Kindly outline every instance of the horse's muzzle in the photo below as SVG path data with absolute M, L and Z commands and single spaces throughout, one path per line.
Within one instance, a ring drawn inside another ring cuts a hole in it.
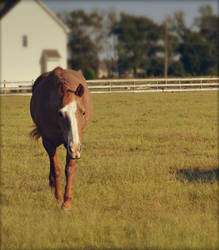
M 80 144 L 76 145 L 75 145 L 71 143 L 67 146 L 67 148 L 68 152 L 71 158 L 74 159 L 80 159 L 81 153 L 81 146 Z

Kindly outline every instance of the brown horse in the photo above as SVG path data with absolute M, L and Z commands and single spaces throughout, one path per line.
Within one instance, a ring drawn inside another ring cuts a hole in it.
M 43 145 L 49 156 L 50 162 L 50 166 L 49 183 L 51 187 L 55 187 L 55 196 L 58 202 L 62 202 L 63 199 L 60 187 L 60 167 L 57 160 L 57 147 L 63 144 L 67 150 L 65 174 L 66 176 L 66 182 L 64 200 L 62 208 L 66 210 L 71 210 L 72 188 L 72 181 L 75 173 L 76 159 L 79 159 L 81 154 L 82 132 L 91 117 L 93 108 L 92 104 L 91 95 L 88 90 L 87 84 L 85 79 L 81 73 L 73 70 L 64 70 L 58 66 L 53 71 L 43 74 L 35 80 L 32 90 L 32 96 L 30 104 L 30 109 L 31 115 L 36 127 L 30 134 L 38 140 L 41 136 Z

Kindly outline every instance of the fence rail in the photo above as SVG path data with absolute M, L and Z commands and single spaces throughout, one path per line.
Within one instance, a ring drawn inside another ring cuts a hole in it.
M 191 91 L 206 91 L 219 90 L 219 77 L 203 77 L 201 78 L 164 78 L 142 79 L 117 79 L 95 80 L 87 80 L 88 87 L 92 93 L 125 93 L 132 92 L 136 93 L 147 92 L 168 92 Z M 30 94 L 32 86 L 34 82 L 33 80 L 31 81 L 17 81 L 11 82 L 3 81 L 0 85 L 0 95 L 13 94 Z

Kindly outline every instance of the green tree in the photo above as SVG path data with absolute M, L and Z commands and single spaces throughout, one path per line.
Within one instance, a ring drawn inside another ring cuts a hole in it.
M 172 53 L 172 60 L 169 67 L 169 74 L 174 75 L 191 75 L 195 76 L 202 75 L 208 75 L 217 74 L 217 60 L 218 56 L 217 37 L 217 31 L 218 17 L 214 15 L 212 10 L 210 6 L 202 6 L 200 9 L 200 16 L 195 19 L 195 26 L 190 28 L 186 27 L 184 19 L 184 12 L 176 12 L 172 18 L 169 18 L 169 29 L 170 35 L 174 36 L 175 42 L 175 46 L 171 45 L 170 54 Z
M 82 9 L 70 12 L 64 12 L 59 15 L 71 30 L 69 35 L 68 42 L 69 64 L 71 68 L 76 69 L 81 69 L 84 74 L 86 73 L 87 77 L 93 78 L 97 74 L 99 62 L 99 52 L 102 48 L 101 45 L 102 37 L 101 33 L 102 23 L 102 16 L 96 11 L 94 11 L 89 14 L 85 13 Z
M 115 9 L 106 9 L 108 10 L 102 12 L 103 16 L 103 29 L 102 33 L 104 38 L 103 45 L 103 57 L 102 59 L 105 65 L 108 72 L 108 77 L 112 77 L 117 76 L 118 71 L 117 66 L 117 58 L 118 60 L 117 53 L 117 39 L 116 35 L 112 32 L 118 20 L 118 15 Z
M 210 64 L 206 73 L 210 75 L 210 74 L 217 75 L 218 73 L 218 67 L 219 47 L 218 38 L 219 16 L 214 14 L 213 11 L 212 7 L 209 5 L 204 5 L 200 7 L 199 11 L 199 15 L 195 20 L 195 24 L 198 28 L 203 41 L 205 41 L 208 45 L 209 54 L 210 58 Z
M 138 76 L 138 70 L 144 70 L 146 75 L 151 74 L 154 72 L 152 68 L 153 66 L 152 61 L 156 61 L 157 53 L 163 49 L 158 42 L 161 37 L 161 33 L 160 32 L 161 26 L 155 23 L 150 19 L 145 17 L 137 16 L 121 13 L 120 15 L 120 19 L 115 25 L 115 26 L 111 32 L 117 36 L 118 44 L 117 48 L 118 54 L 118 66 L 120 75 L 129 70 L 133 70 L 135 78 Z M 156 73 L 158 74 L 162 72 L 162 68 L 156 68 Z
M 214 55 L 214 48 L 211 43 L 205 41 L 200 33 L 198 32 L 188 30 L 184 35 L 184 41 L 180 44 L 179 49 L 179 51 L 181 55 L 181 62 L 183 63 L 185 71 L 191 75 L 196 76 L 203 75 L 207 75 L 212 74 L 211 69 L 215 64 L 216 63 Z
M 184 65 L 181 60 L 180 57 L 180 53 L 179 48 L 180 44 L 183 40 L 183 38 L 184 34 L 187 29 L 184 18 L 184 12 L 180 11 L 178 11 L 173 14 L 173 16 L 168 16 L 164 22 L 164 25 L 167 21 L 168 27 L 168 75 L 173 76 L 182 76 L 186 74 L 185 72 Z M 165 30 L 165 25 L 162 29 Z

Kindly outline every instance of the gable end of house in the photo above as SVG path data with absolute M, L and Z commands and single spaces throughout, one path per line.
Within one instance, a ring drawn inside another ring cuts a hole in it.
M 59 18 L 50 10 L 46 6 L 41 0 L 34 0 L 41 8 L 44 11 L 63 29 L 66 34 L 68 34 L 70 32 L 69 28 L 65 25 L 61 19 Z M 7 14 L 8 13 L 15 7 L 16 7 L 17 4 L 23 0 L 1 0 L 0 5 L 0 19 L 4 18 Z

